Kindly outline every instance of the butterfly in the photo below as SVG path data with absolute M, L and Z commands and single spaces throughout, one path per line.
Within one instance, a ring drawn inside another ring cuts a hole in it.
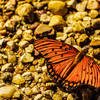
M 77 87 L 81 85 L 87 85 L 92 86 L 97 88 L 100 87 L 100 66 L 94 61 L 92 57 L 86 56 L 84 52 L 81 52 L 79 51 L 75 48 L 69 45 L 64 43 L 65 42 L 60 42 L 56 40 L 50 39 L 42 39 L 35 41 L 34 45 L 36 50 L 42 54 L 46 60 L 47 62 L 47 67 L 48 71 L 52 78 L 53 79 L 58 83 L 62 83 L 65 87 Z

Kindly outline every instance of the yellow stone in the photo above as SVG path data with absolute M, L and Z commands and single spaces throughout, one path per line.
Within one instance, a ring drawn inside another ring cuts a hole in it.
M 65 6 L 65 2 L 61 1 L 50 1 L 48 5 L 48 9 L 52 11 L 51 12 L 55 14 L 62 15 L 62 16 L 66 14 L 64 13 L 67 13 L 67 8 Z
M 15 87 L 10 85 L 2 87 L 0 89 L 0 97 L 8 98 L 12 98 L 11 97 L 15 91 Z
M 25 79 L 19 74 L 18 74 L 14 76 L 12 82 L 19 85 L 24 83 L 25 81 Z
M 63 25 L 65 25 L 65 22 L 62 16 L 58 15 L 54 15 L 53 17 L 52 15 L 49 25 L 50 26 Z

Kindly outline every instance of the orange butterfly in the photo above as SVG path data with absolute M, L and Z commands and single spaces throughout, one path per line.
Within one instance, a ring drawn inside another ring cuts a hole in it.
M 35 41 L 34 45 L 37 51 L 38 51 L 46 58 L 47 62 L 48 71 L 49 73 L 56 82 L 60 82 L 66 86 L 67 87 L 76 87 L 83 84 L 92 86 L 96 87 L 100 87 L 100 67 L 92 58 L 88 56 L 84 56 L 84 52 L 79 52 L 78 50 L 71 46 L 62 42 L 56 41 L 58 40 L 46 39 L 41 39 L 37 41 Z

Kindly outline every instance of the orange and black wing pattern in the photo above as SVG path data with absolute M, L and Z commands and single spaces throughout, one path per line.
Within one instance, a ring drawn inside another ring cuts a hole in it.
M 56 82 L 62 82 L 62 84 L 63 84 L 67 87 L 74 87 L 78 86 L 82 84 L 84 84 L 96 87 L 100 87 L 100 68 L 98 64 L 91 58 L 87 56 L 84 56 L 81 61 L 80 61 L 72 68 L 71 68 L 77 55 L 78 55 L 79 51 L 73 47 L 69 45 L 62 42 L 56 41 L 58 40 L 46 39 L 41 39 L 37 41 L 35 41 L 34 45 L 37 51 L 39 51 L 44 57 L 45 59 L 46 57 L 48 70 L 49 73 Z

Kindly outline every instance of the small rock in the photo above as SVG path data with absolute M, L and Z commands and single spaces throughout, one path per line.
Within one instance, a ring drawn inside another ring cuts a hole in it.
M 0 40 L 0 46 L 5 46 L 3 45 L 7 43 L 5 42 L 9 41 L 3 38 L 1 39 Z
M 13 78 L 12 82 L 18 85 L 23 84 L 25 81 L 24 77 L 23 77 L 19 74 L 15 74 L 17 75 L 13 76 Z
M 33 9 L 33 6 L 31 4 L 27 3 L 26 3 L 24 4 L 23 4 L 17 7 L 16 12 L 19 16 L 28 16 L 32 13 Z
M 13 98 L 18 99 L 21 97 L 21 92 L 22 91 L 18 90 L 14 92 L 13 97 Z
M 42 82 L 45 82 L 43 83 L 50 81 L 50 77 L 46 74 L 44 72 L 41 76 L 42 80 Z M 52 86 L 53 86 L 53 85 L 52 84 Z
M 23 32 L 23 39 L 27 41 L 31 41 L 33 39 L 33 35 L 32 37 L 33 33 L 32 30 L 27 30 Z
M 39 88 L 36 84 L 32 89 L 32 94 L 36 94 L 40 93 L 40 89 Z
M 30 66 L 30 71 L 32 72 L 36 71 L 35 66 Z
M 34 45 L 32 44 L 29 45 L 29 46 L 25 48 L 25 52 L 30 53 L 32 53 L 34 49 Z
M 37 82 L 39 81 L 40 75 L 39 76 L 38 72 L 33 72 L 34 81 Z
M 38 61 L 38 65 L 41 66 L 44 64 L 45 59 L 44 58 L 40 58 Z
M 56 39 L 59 41 L 63 40 L 63 41 L 67 38 L 67 34 L 66 33 L 58 32 L 56 34 Z
M 0 65 L 5 64 L 6 64 L 6 63 L 5 59 L 1 56 L 0 57 Z
M 51 15 L 45 14 L 41 14 L 40 19 L 41 22 L 48 23 L 49 22 L 51 17 L 49 16 Z
M 34 2 L 32 2 L 35 8 L 38 9 L 44 9 L 42 8 L 48 4 L 48 1 L 36 2 L 32 1 Z
M 84 20 L 83 19 L 82 24 L 84 28 L 89 28 L 91 25 L 91 20 Z
M 25 40 L 22 39 L 19 43 L 19 47 L 20 47 L 24 48 L 28 46 L 29 42 Z
M 92 9 L 90 10 L 99 9 L 99 2 L 96 1 L 98 0 L 88 0 L 87 9 Z
M 84 26 L 82 25 L 82 21 L 76 21 L 78 22 L 73 22 L 72 27 L 73 31 L 76 32 L 80 31 L 84 29 Z
M 89 41 L 89 39 L 87 35 L 85 34 L 84 34 L 80 35 L 80 36 L 77 40 L 77 44 L 80 46 L 82 46 L 88 43 Z
M 11 20 L 7 20 L 5 24 L 5 26 L 7 29 L 7 30 L 11 31 L 15 31 L 16 22 Z
M 8 72 L 4 72 L 1 77 L 2 80 L 6 83 L 11 83 L 12 79 L 12 75 L 13 77 L 12 73 Z
M 20 22 L 22 19 L 23 18 L 17 15 L 12 15 L 11 20 L 16 22 Z
M 83 1 L 83 2 L 77 4 L 76 7 L 77 11 L 82 12 L 83 10 L 84 12 L 87 4 L 87 1 Z
M 100 13 L 96 10 L 92 10 L 89 12 L 89 16 L 92 18 L 96 18 L 98 15 Z
M 73 7 L 71 8 L 76 8 L 77 0 L 67 0 L 66 3 L 68 8 Z
M 67 100 L 73 100 L 73 98 L 71 94 L 69 94 L 67 98 Z
M 32 5 L 28 3 L 24 3 L 26 4 L 23 4 L 19 6 L 16 8 L 16 12 L 19 16 L 23 17 L 29 21 L 29 22 L 33 22 L 34 21 L 34 17 L 33 10 L 34 10 Z
M 7 86 L 1 87 L 0 90 L 0 96 L 4 97 L 5 98 L 11 98 L 13 94 L 15 91 L 15 87 L 11 85 L 9 85 Z
M 33 58 L 30 53 L 24 53 L 21 57 L 21 61 L 24 63 L 28 63 L 33 61 L 34 60 L 34 56 Z
M 64 31 L 65 34 L 72 32 L 72 27 L 64 27 L 63 31 Z
M 31 24 L 30 28 L 31 30 L 35 30 L 38 26 L 40 23 L 38 22 L 33 23 L 35 24 Z
M 8 49 L 9 47 L 12 51 L 15 47 L 15 45 L 14 41 L 11 40 L 7 42 Z
M 76 43 L 74 38 L 72 37 L 70 37 L 66 39 L 65 42 L 66 43 L 70 45 L 75 45 Z
M 93 19 L 92 21 L 92 25 L 95 29 L 96 28 L 100 29 L 100 18 L 95 18 L 97 19 Z
M 5 6 L 6 10 L 9 11 L 9 10 L 14 11 L 15 10 L 16 0 L 9 0 Z
M 86 12 L 77 12 L 73 15 L 72 19 L 75 20 L 81 20 L 82 19 L 86 16 L 87 16 L 88 13 Z M 69 21 L 70 21 L 70 20 L 69 19 Z
M 93 40 L 90 42 L 90 46 L 96 47 L 100 46 L 100 40 Z
M 67 13 L 67 9 L 65 5 L 65 2 L 61 1 L 50 1 L 48 5 L 48 9 L 53 13 L 58 15 L 62 15 L 62 16 L 66 14 Z
M 50 22 L 49 21 L 49 26 L 59 26 L 57 25 L 62 26 L 60 25 L 64 26 L 65 26 L 65 22 L 62 16 L 58 15 L 54 15 L 53 17 L 52 15 Z
M 93 52 L 93 56 L 98 59 L 100 59 L 100 48 L 96 48 L 98 49 L 94 49 Z
M 54 99 L 52 100 L 62 100 L 62 99 L 61 95 L 60 95 L 56 93 L 57 94 L 54 94 L 52 98 Z
M 1 71 L 9 71 L 10 68 L 11 70 L 11 63 L 6 63 L 8 64 L 3 65 L 1 69 Z
M 27 87 L 26 89 L 25 87 L 25 94 L 27 95 L 31 95 L 32 93 L 32 92 L 31 88 Z
M 8 51 L 7 54 L 8 58 L 8 62 L 11 63 L 17 62 L 16 61 L 16 56 L 13 51 Z
M 41 100 L 43 96 L 42 94 L 37 94 L 34 98 L 34 100 Z
M 35 36 L 39 36 L 50 35 L 54 35 L 54 29 L 52 27 L 45 24 L 41 24 L 35 29 L 34 34 Z
M 33 79 L 32 74 L 31 72 L 25 72 L 21 75 L 25 78 L 24 79 L 28 81 Z

